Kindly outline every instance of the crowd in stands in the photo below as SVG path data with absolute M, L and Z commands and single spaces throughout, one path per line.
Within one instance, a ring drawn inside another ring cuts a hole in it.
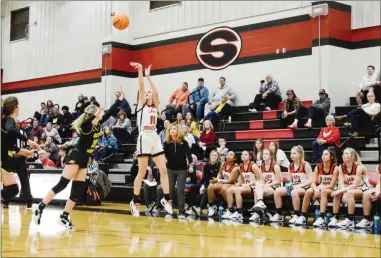
M 282 199 L 289 191 L 283 186 L 282 173 L 288 173 L 288 180 L 294 184 L 291 193 L 294 209 L 294 215 L 290 223 L 304 224 L 307 217 L 306 210 L 311 199 L 328 198 L 328 193 L 318 189 L 318 180 L 321 171 L 331 171 L 331 166 L 335 165 L 332 180 L 342 183 L 342 176 L 347 172 L 336 166 L 336 156 L 341 160 L 340 143 L 340 131 L 335 125 L 335 121 L 349 119 L 353 130 L 352 137 L 360 135 L 359 125 L 370 124 L 371 119 L 380 113 L 380 72 L 376 76 L 374 66 L 368 66 L 368 74 L 363 78 L 356 96 L 359 107 L 343 116 L 330 116 L 331 102 L 328 93 L 323 89 L 319 90 L 317 99 L 309 106 L 305 106 L 292 89 L 286 90 L 286 97 L 283 101 L 279 83 L 270 75 L 260 82 L 259 90 L 249 108 L 249 112 L 278 110 L 279 103 L 283 102 L 284 108 L 280 122 L 281 128 L 295 129 L 299 127 L 311 128 L 318 126 L 322 128 L 315 141 L 311 142 L 313 151 L 312 164 L 318 163 L 314 170 L 304 158 L 304 150 L 300 145 L 292 148 L 290 158 L 272 141 L 266 149 L 263 139 L 256 139 L 252 151 L 243 151 L 240 158 L 237 153 L 230 151 L 226 139 L 217 139 L 214 128 L 222 120 L 231 119 L 236 95 L 233 88 L 228 86 L 224 77 L 219 77 L 219 86 L 210 91 L 204 84 L 204 78 L 199 78 L 195 89 L 189 90 L 187 82 L 183 82 L 180 88 L 175 90 L 171 95 L 165 109 L 161 112 L 162 121 L 158 125 L 158 131 L 167 157 L 172 200 L 177 200 L 181 219 L 186 214 L 200 215 L 203 209 L 208 208 L 208 215 L 213 216 L 216 211 L 214 203 L 216 193 L 220 193 L 229 206 L 225 218 L 237 219 L 242 217 L 242 195 L 255 193 L 256 199 L 253 211 L 261 210 L 266 206 L 263 198 L 274 198 L 277 211 L 270 219 L 276 221 L 283 221 Z M 38 161 L 45 167 L 63 167 L 67 153 L 78 140 L 79 136 L 71 131 L 70 126 L 73 120 L 79 116 L 89 104 L 100 105 L 94 96 L 89 99 L 85 96 L 80 95 L 72 113 L 68 107 L 64 105 L 59 113 L 59 105 L 49 101 L 41 104 L 41 110 L 34 115 L 32 137 L 40 143 L 42 147 L 38 154 Z M 133 116 L 131 108 L 122 90 L 115 93 L 116 101 L 110 108 L 112 115 L 102 126 L 102 135 L 93 154 L 94 161 L 107 160 L 123 143 L 134 142 L 132 122 Z M 160 211 L 160 201 L 162 194 L 159 175 L 151 160 L 147 174 L 144 194 L 148 205 L 147 212 Z M 344 151 L 344 163 L 349 167 L 356 163 L 355 169 L 361 166 L 361 162 L 351 148 Z M 345 191 L 350 192 L 354 189 L 346 186 L 345 190 L 336 190 L 337 183 L 324 186 L 331 196 L 341 196 Z M 173 152 L 170 146 L 177 140 L 181 143 L 186 140 L 180 152 Z M 249 167 L 254 174 L 255 178 L 243 179 L 241 174 Z M 369 198 L 369 192 L 356 192 L 349 198 Z M 353 221 L 353 210 L 348 206 L 348 220 Z M 363 171 L 354 175 L 365 180 L 366 175 Z M 180 165 L 172 159 L 180 155 L 179 160 L 184 159 Z M 201 166 L 203 172 L 201 177 L 196 173 Z M 136 170 L 137 163 L 134 157 L 133 170 Z M 171 171 L 184 170 L 183 175 Z M 306 201 L 302 205 L 299 199 L 304 197 Z M 189 189 L 188 195 L 184 196 L 184 189 Z M 254 219 L 258 218 L 259 213 L 254 212 Z M 236 164 L 239 159 L 243 162 L 241 166 Z M 257 187 L 260 180 L 264 187 Z M 176 131 L 176 138 L 172 135 L 172 131 Z M 228 176 L 220 171 L 228 171 Z M 351 226 L 351 221 L 343 223 Z M 301 123 L 302 119 L 307 119 L 305 123 Z M 325 215 L 321 207 L 323 220 Z M 235 199 L 236 208 L 232 207 Z M 251 186 L 257 186 L 252 191 Z

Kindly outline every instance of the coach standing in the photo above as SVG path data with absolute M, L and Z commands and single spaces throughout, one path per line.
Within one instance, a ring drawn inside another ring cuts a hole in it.
M 167 165 L 171 200 L 174 200 L 176 185 L 177 183 L 177 202 L 179 209 L 179 211 L 177 215 L 178 219 L 185 219 L 185 196 L 184 191 L 185 187 L 186 179 L 188 175 L 188 169 L 192 162 L 192 158 L 190 149 L 188 143 L 184 139 L 182 131 L 178 125 L 173 124 L 168 127 L 166 134 L 166 138 L 164 144 L 164 150 L 167 161 Z

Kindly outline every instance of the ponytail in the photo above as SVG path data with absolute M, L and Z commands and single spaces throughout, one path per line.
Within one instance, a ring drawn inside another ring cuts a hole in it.
M 89 120 L 91 120 L 95 118 L 95 115 L 98 111 L 98 107 L 97 107 L 94 105 L 89 105 L 85 110 L 85 112 L 78 117 L 72 124 L 72 129 L 74 129 L 78 134 L 82 134 L 81 128 L 82 124 Z
M 7 97 L 4 101 L 3 99 L 1 107 L 1 112 L 2 118 L 10 116 L 15 110 L 18 106 L 18 100 L 16 97 L 10 96 L 11 97 Z

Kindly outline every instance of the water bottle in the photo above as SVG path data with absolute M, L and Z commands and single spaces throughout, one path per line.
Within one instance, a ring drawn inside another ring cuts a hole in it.
M 232 121 L 232 120 L 231 116 L 229 116 L 228 121 L 230 124 Z
M 376 213 L 376 215 L 374 217 L 374 230 L 376 234 L 378 234 L 380 229 L 380 218 L 378 213 Z
M 222 219 L 222 217 L 224 209 L 222 205 L 220 205 L 219 208 L 219 216 L 220 222 Z
M 291 182 L 289 181 L 287 181 L 285 185 L 288 197 L 289 196 L 291 196 Z
M 315 217 L 314 215 L 315 222 L 320 216 L 320 212 L 319 208 L 316 208 L 315 213 Z
M 329 211 L 326 215 L 326 224 L 328 225 L 329 224 L 332 217 L 332 215 Z

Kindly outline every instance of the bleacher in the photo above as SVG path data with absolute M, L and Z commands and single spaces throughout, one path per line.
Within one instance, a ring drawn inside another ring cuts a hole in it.
M 224 130 L 219 130 L 218 126 L 214 128 L 218 137 L 227 139 L 227 146 L 229 149 L 239 153 L 245 150 L 252 150 L 254 143 L 257 138 L 261 138 L 265 140 L 265 147 L 271 141 L 275 141 L 279 143 L 279 148 L 283 150 L 289 157 L 291 148 L 296 145 L 301 145 L 305 150 L 305 160 L 310 161 L 312 157 L 312 141 L 314 141 L 320 132 L 322 124 L 316 125 L 311 129 L 303 128 L 299 128 L 295 130 L 287 129 L 280 129 L 280 118 L 283 111 L 283 105 L 280 103 L 278 111 L 267 111 L 252 113 L 248 111 L 248 106 L 237 106 L 233 108 L 232 123 L 226 123 Z M 113 184 L 112 190 L 110 194 L 107 198 L 108 201 L 129 201 L 132 195 L 132 186 L 133 180 L 130 174 L 130 169 L 132 165 L 132 155 L 136 148 L 136 140 L 122 145 L 118 152 L 104 163 L 100 163 L 101 168 L 108 173 L 109 177 Z M 360 137 L 350 139 L 351 128 L 343 128 L 343 122 L 336 121 L 336 126 L 340 129 L 342 148 L 347 146 L 352 147 L 357 150 L 368 172 L 374 173 L 379 162 L 379 149 L 376 138 L 377 136 L 373 128 L 368 127 L 361 131 Z M 356 99 L 352 98 L 350 100 L 351 106 L 336 106 L 334 112 L 335 115 L 342 115 L 357 107 L 354 103 Z M 308 106 L 312 104 L 312 100 L 303 101 L 303 105 Z M 307 119 L 301 119 L 300 124 L 304 124 Z M 314 167 L 317 164 L 310 164 Z M 136 125 L 135 120 L 132 125 Z

